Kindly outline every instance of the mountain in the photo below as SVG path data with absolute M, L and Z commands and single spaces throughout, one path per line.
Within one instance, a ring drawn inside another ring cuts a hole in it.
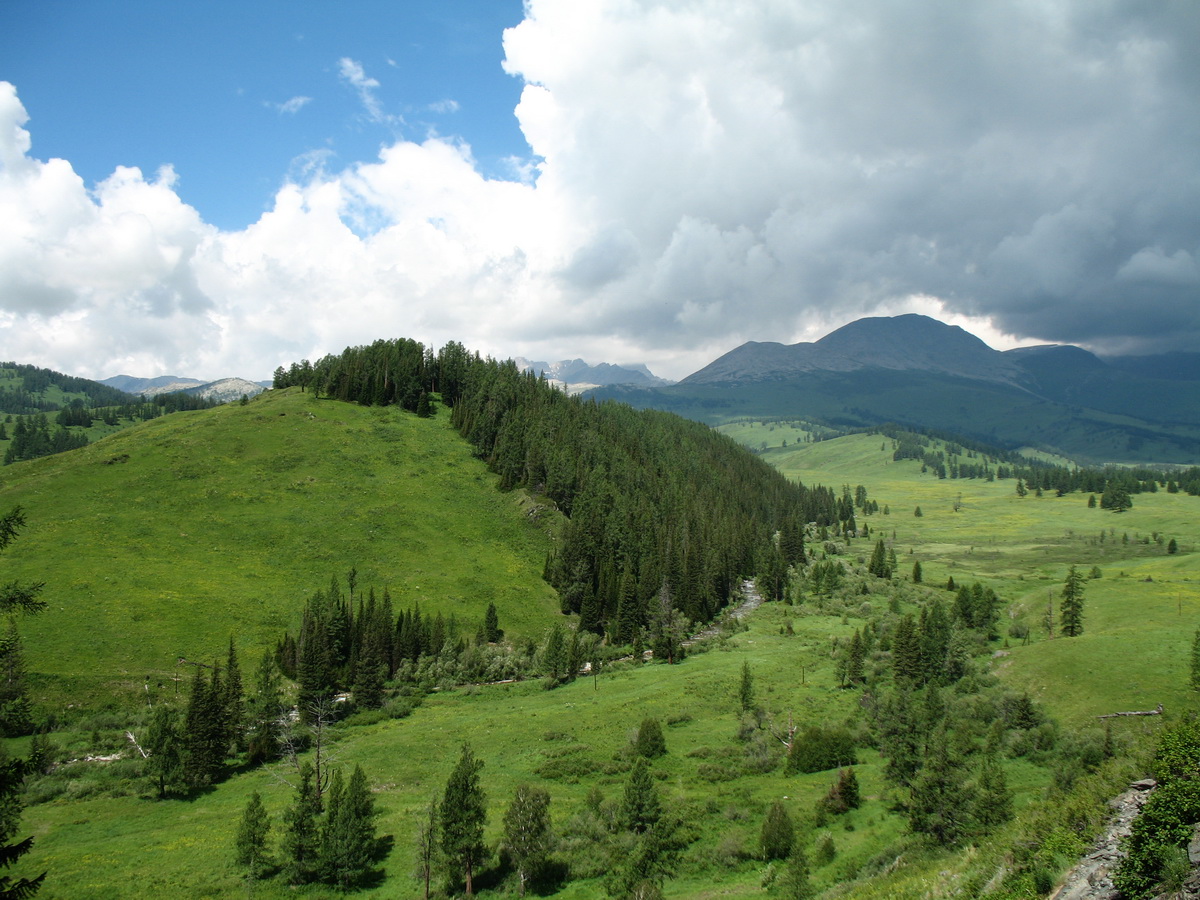
M 606 363 L 590 365 L 581 359 L 566 360 L 550 363 L 517 357 L 514 361 L 521 371 L 528 371 L 543 375 L 549 380 L 564 385 L 568 391 L 574 393 L 600 386 L 623 385 L 633 385 L 645 387 L 664 386 L 672 383 L 656 376 L 642 363 L 623 366 Z
M 225 402 L 236 400 L 243 395 L 252 397 L 266 389 L 267 385 L 238 378 L 226 378 L 210 382 L 204 382 L 198 379 L 175 376 L 161 376 L 153 378 L 141 378 L 125 375 L 119 375 L 104 379 L 101 383 L 131 394 L 151 397 L 166 393 L 182 392 Z
M 714 423 L 741 416 L 813 419 L 840 427 L 861 428 L 888 422 L 946 431 L 1011 449 L 1032 447 L 1091 464 L 1145 462 L 1192 464 L 1200 463 L 1200 353 L 1104 360 L 1076 346 L 1053 345 L 997 351 L 966 330 L 920 315 L 862 318 L 817 341 L 790 345 L 752 342 L 741 345 L 673 386 L 650 389 L 614 386 L 593 392 L 596 397 L 614 397 L 636 405 L 666 409 Z
M 869 368 L 924 371 L 1001 383 L 1015 383 L 1020 369 L 981 340 L 957 326 L 949 326 L 928 317 L 910 314 L 891 318 L 866 318 L 846 325 L 816 342 L 791 345 L 750 342 L 739 347 L 683 380 L 681 384 L 721 383 L 784 378 L 800 372 L 850 372 Z

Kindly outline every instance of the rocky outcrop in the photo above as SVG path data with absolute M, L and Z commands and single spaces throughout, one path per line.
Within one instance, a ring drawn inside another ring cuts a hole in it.
M 1114 811 L 1108 825 L 1095 846 L 1068 874 L 1063 883 L 1052 896 L 1052 900 L 1116 900 L 1120 896 L 1112 884 L 1112 873 L 1124 855 L 1120 848 L 1120 841 L 1129 834 L 1133 823 L 1156 784 L 1152 778 L 1132 783 L 1128 790 L 1109 803 Z

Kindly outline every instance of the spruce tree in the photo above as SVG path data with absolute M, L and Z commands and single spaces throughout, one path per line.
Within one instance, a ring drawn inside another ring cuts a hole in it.
M 748 661 L 744 661 L 742 667 L 739 688 L 739 696 L 741 712 L 745 713 L 751 711 L 754 706 L 754 699 L 753 680 Z
M 1004 769 L 993 753 L 988 753 L 983 758 L 977 783 L 977 790 L 974 807 L 974 818 L 977 825 L 984 831 L 990 831 L 1012 818 L 1013 813 L 1011 792 L 1008 787 Z
M 1197 628 L 1193 638 L 1190 657 L 1190 684 L 1193 691 L 1200 691 L 1200 628 Z
M 549 856 L 552 841 L 549 810 L 551 797 L 545 789 L 522 784 L 518 786 L 503 820 L 504 828 L 504 845 L 517 873 L 520 897 L 524 897 L 529 884 L 537 879 Z
M 665 739 L 660 723 L 656 718 L 649 717 L 644 719 L 639 727 L 634 745 L 635 752 L 641 757 L 652 759 L 666 754 L 667 750 Z
M 816 896 L 816 891 L 811 883 L 807 856 L 802 848 L 798 846 L 793 849 L 778 883 L 780 895 L 785 900 L 809 900 Z
M 498 614 L 494 602 L 489 602 L 485 615 L 484 628 L 485 636 L 488 643 L 497 643 L 503 638 L 503 631 L 499 628 Z
M 374 823 L 375 811 L 366 778 L 361 766 L 356 766 L 348 782 L 344 780 L 341 770 L 336 770 L 332 778 L 320 842 L 320 869 L 324 880 L 346 890 L 361 884 L 370 874 L 377 841 Z
M 1071 566 L 1066 580 L 1062 588 L 1060 606 L 1060 631 L 1064 636 L 1071 637 L 1080 635 L 1083 630 L 1084 577 L 1078 573 L 1075 566 Z
M 306 761 L 299 770 L 299 779 L 292 805 L 284 813 L 284 830 L 282 840 L 282 848 L 285 854 L 284 873 L 289 883 L 296 885 L 308 883 L 315 879 L 319 871 L 320 855 L 320 819 L 322 804 L 314 784 L 314 770 Z
M 483 763 L 475 757 L 469 745 L 464 743 L 459 760 L 448 780 L 440 809 L 439 825 L 441 848 L 452 878 L 464 880 L 467 897 L 473 896 L 474 874 L 487 858 L 487 850 L 482 837 L 486 820 L 486 797 L 480 782 L 480 773 Z
M 962 762 L 952 751 L 944 723 L 935 732 L 929 743 L 924 764 L 912 782 L 907 812 L 911 829 L 915 832 L 931 836 L 942 845 L 954 845 L 967 833 L 976 796 L 966 782 Z
M 760 843 L 762 858 L 766 861 L 786 859 L 793 851 L 795 840 L 795 829 L 791 818 L 782 802 L 777 800 L 772 805 L 763 823 L 760 835 Z
M 620 816 L 622 824 L 631 831 L 640 834 L 644 833 L 658 821 L 661 815 L 661 803 L 646 758 L 639 756 L 635 761 L 625 786 Z
M 223 728 L 233 749 L 239 753 L 246 746 L 245 723 L 245 703 L 242 680 L 233 636 L 231 635 L 228 649 L 223 688 L 223 699 L 224 713 Z
M 237 864 L 247 868 L 247 875 L 250 880 L 256 880 L 263 877 L 270 863 L 267 840 L 272 825 L 259 793 L 255 791 L 246 805 L 238 830 L 235 843 L 235 860 Z

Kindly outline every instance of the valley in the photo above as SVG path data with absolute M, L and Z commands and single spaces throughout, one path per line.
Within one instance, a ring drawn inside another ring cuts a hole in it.
M 27 676 L 47 764 L 27 782 L 22 828 L 36 841 L 22 868 L 49 872 L 40 896 L 70 898 L 340 896 L 322 883 L 293 888 L 281 874 L 251 882 L 233 857 L 238 821 L 257 792 L 272 823 L 269 850 L 278 867 L 297 771 L 286 757 L 254 767 L 236 753 L 215 783 L 158 799 L 141 754 L 156 709 L 186 704 L 196 661 L 219 665 L 233 636 L 248 689 L 258 660 L 299 629 L 305 601 L 319 590 L 389 598 L 393 608 L 454 617 L 464 647 L 513 654 L 522 676 L 503 685 L 396 673 L 382 710 L 357 710 L 325 734 L 325 766 L 365 771 L 384 843 L 360 896 L 423 896 L 414 846 L 431 799 L 439 799 L 464 742 L 483 763 L 487 852 L 474 885 L 479 896 L 516 895 L 515 873 L 503 854 L 505 813 L 522 783 L 548 791 L 556 844 L 538 892 L 568 899 L 624 896 L 649 840 L 623 825 L 623 797 L 638 765 L 638 735 L 650 719 L 661 725 L 667 752 L 648 762 L 665 822 L 646 884 L 669 898 L 799 896 L 788 865 L 761 858 L 763 824 L 776 803 L 789 815 L 808 863 L 809 895 L 862 898 L 1045 895 L 1087 845 L 1105 815 L 1106 801 L 1142 774 L 1157 736 L 1196 707 L 1189 666 L 1200 610 L 1200 499 L 1183 491 L 1142 490 L 1121 513 L 1090 503 L 1088 492 L 1018 491 L 1015 477 L 940 478 L 920 459 L 896 459 L 898 438 L 871 432 L 837 435 L 824 425 L 742 417 L 719 428 L 814 496 L 846 497 L 858 530 L 846 536 L 836 520 L 804 528 L 807 562 L 781 574 L 769 554 L 753 561 L 766 602 L 735 621 L 722 621 L 678 663 L 639 663 L 611 633 L 621 592 L 600 572 L 595 607 L 570 607 L 545 580 L 570 528 L 602 521 L 589 493 L 556 488 L 575 507 L 572 524 L 541 480 L 529 485 L 500 438 L 486 461 L 460 434 L 464 415 L 437 405 L 431 416 L 334 400 L 296 385 L 214 409 L 178 412 L 126 428 L 84 448 L 6 467 L 0 501 L 24 509 L 28 524 L 3 554 L 4 580 L 45 581 L 46 611 L 19 621 Z M 934 825 L 912 812 L 930 762 L 896 778 L 904 722 L 924 723 L 924 757 L 957 759 L 963 808 L 975 809 L 988 765 L 1001 769 L 1013 815 Z M 784 743 L 807 746 L 842 727 L 852 742 L 861 803 L 844 810 L 828 804 L 839 766 L 806 772 Z M 550 678 L 546 653 L 556 629 L 579 634 L 596 614 L 610 641 L 590 676 Z M 925 631 L 927 615 L 946 617 L 944 661 L 909 683 L 894 672 L 905 620 Z M 1071 566 L 1084 576 L 1082 632 L 1063 636 L 1061 596 Z M 993 612 L 972 622 L 957 587 L 996 594 Z M 489 650 L 478 641 L 489 604 L 497 609 L 504 639 Z M 888 578 L 871 571 L 880 548 L 895 558 Z M 452 897 L 458 890 L 439 865 L 434 894 Z M 28 736 L 5 740 L 9 753 L 24 755 L 35 747 Z M 1162 717 L 1097 718 L 1161 705 Z M 1001 468 L 984 454 L 965 451 L 961 462 Z M 504 397 L 505 370 L 498 369 L 492 396 Z M 868 648 L 855 667 L 852 648 L 862 639 Z M 775 547 L 793 540 L 785 522 Z

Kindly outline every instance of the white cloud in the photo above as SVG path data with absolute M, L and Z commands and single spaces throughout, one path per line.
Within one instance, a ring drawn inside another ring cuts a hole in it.
M 282 114 L 294 115 L 298 112 L 305 106 L 312 101 L 311 97 L 297 95 L 282 103 L 276 104 L 268 104 L 276 109 Z
M 660 3 L 652 0 L 528 0 L 525 21 L 504 33 L 505 68 L 526 83 L 516 113 L 533 153 L 505 180 L 484 178 L 461 139 L 395 140 L 374 159 L 334 169 L 327 149 L 298 160 L 269 212 L 243 231 L 219 232 L 178 199 L 168 170 L 149 178 L 125 168 L 89 190 L 64 160 L 36 160 L 14 88 L 0 91 L 0 336 L 10 355 L 84 374 L 110 375 L 113 357 L 131 374 L 266 375 L 278 364 L 386 336 L 408 335 L 437 345 L 452 338 L 488 354 L 644 361 L 661 374 L 680 378 L 743 340 L 808 341 L 858 316 L 929 311 L 1001 347 L 1034 341 L 1077 341 L 1094 346 L 1193 347 L 1200 337 L 1197 273 L 1200 150 L 1190 123 L 1200 121 L 1200 70 L 1187 37 L 1200 25 L 1200 9 L 1190 4 L 1136 9 L 1069 0 L 1041 3 L 898 7 L 861 0 Z M 362 64 L 346 56 L 337 70 L 373 121 L 394 124 Z
M 377 79 L 367 76 L 361 63 L 347 57 L 339 59 L 339 74 L 342 80 L 355 89 L 370 120 L 379 123 L 400 122 L 399 117 L 386 113 L 376 93 L 381 84 Z

